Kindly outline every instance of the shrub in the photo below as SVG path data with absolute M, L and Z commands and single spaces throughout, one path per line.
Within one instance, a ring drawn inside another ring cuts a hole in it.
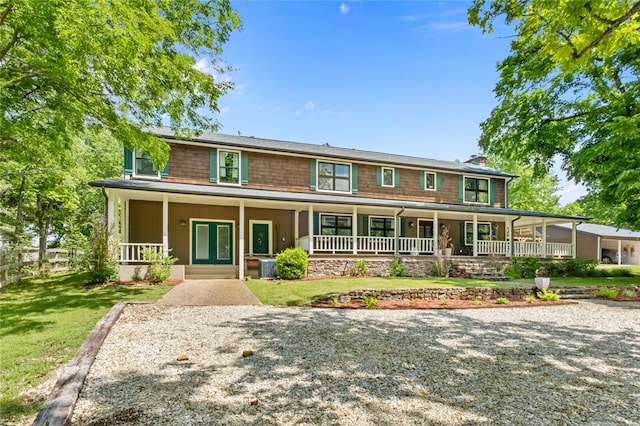
M 532 295 L 528 295 L 526 299 L 525 298 L 526 302 L 530 304 L 535 302 L 536 301 L 536 297 Z
M 540 300 L 547 301 L 559 301 L 560 297 L 559 295 L 560 291 L 559 289 L 555 291 L 551 290 L 543 289 L 536 293 L 536 295 Z
M 405 267 L 401 264 L 401 261 L 399 256 L 395 256 L 392 261 L 390 267 L 390 276 L 396 277 L 400 277 L 404 275 L 405 271 Z
M 635 298 L 636 296 L 636 292 L 632 290 L 626 290 L 623 292 L 623 296 L 627 298 Z
M 475 298 L 473 302 L 474 304 L 479 306 L 484 304 L 484 301 L 480 298 Z
M 276 271 L 278 278 L 287 280 L 305 278 L 308 265 L 308 256 L 306 252 L 297 246 L 296 248 L 288 248 L 276 255 Z
M 438 256 L 431 266 L 431 276 L 438 277 L 448 277 L 451 269 L 451 263 L 442 257 Z
M 495 301 L 498 304 L 508 304 L 509 300 L 505 297 L 502 297 L 495 299 Z
M 351 274 L 355 276 L 364 276 L 367 274 L 368 270 L 368 263 L 366 259 L 361 259 L 359 260 L 355 260 L 354 265 L 354 266 L 351 271 Z
M 614 268 L 606 271 L 611 275 L 608 276 L 617 277 L 633 277 L 634 275 L 631 270 L 630 270 L 626 268 Z
M 118 276 L 119 267 L 117 260 L 117 256 L 118 246 L 116 241 L 110 238 L 106 221 L 102 216 L 94 222 L 91 232 L 84 262 L 89 275 L 89 283 L 102 283 L 114 280 Z
M 146 261 L 150 262 L 145 275 L 145 280 L 157 284 L 166 282 L 170 275 L 171 271 L 171 266 L 178 260 L 170 255 L 166 256 L 161 252 L 151 247 L 147 247 L 142 250 L 143 256 Z
M 513 279 L 526 278 L 534 278 L 536 275 L 536 270 L 540 268 L 541 264 L 540 260 L 534 257 L 518 257 L 512 256 L 511 261 L 511 265 L 508 266 L 505 272 L 509 277 Z
M 444 298 L 440 299 L 440 304 L 443 305 L 447 305 L 449 304 L 449 300 L 447 298 Z
M 369 296 L 364 298 L 363 302 L 366 308 L 370 309 L 374 308 L 378 305 L 379 301 L 376 297 Z
M 611 300 L 616 299 L 616 298 L 618 294 L 618 290 L 614 289 L 608 289 L 604 288 L 606 289 L 601 289 L 597 291 L 596 296 L 597 297 L 611 299 Z

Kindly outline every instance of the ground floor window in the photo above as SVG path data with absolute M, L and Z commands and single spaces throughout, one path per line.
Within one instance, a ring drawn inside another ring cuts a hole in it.
M 378 217 L 374 218 L 370 218 L 370 236 L 394 237 L 394 218 L 387 218 Z
M 433 222 L 431 221 L 419 221 L 418 237 L 421 238 L 433 238 Z
M 497 236 L 497 225 L 489 222 L 477 222 L 477 237 L 479 241 L 486 240 L 495 240 Z M 473 222 L 465 222 L 465 245 L 473 245 Z
M 331 235 L 348 236 L 352 235 L 352 216 L 325 215 L 321 215 L 321 235 Z

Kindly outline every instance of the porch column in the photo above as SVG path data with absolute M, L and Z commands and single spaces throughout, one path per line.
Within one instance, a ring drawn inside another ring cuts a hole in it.
M 167 257 L 169 253 L 168 240 L 168 195 L 163 195 L 162 216 L 162 233 L 163 253 L 163 257 Z
M 599 264 L 601 262 L 602 258 L 601 251 L 602 253 L 601 244 L 601 236 L 598 236 L 597 239 L 597 247 L 596 258 Z
M 239 238 L 238 249 L 239 253 L 238 268 L 238 277 L 240 280 L 244 280 L 245 256 L 245 209 L 244 200 L 241 200 L 239 207 Z
M 313 223 L 314 223 L 313 216 L 313 205 L 309 205 L 308 214 L 308 226 L 309 248 L 309 255 L 313 255 L 314 251 L 313 242 L 313 234 L 314 230 Z
M 511 256 L 512 246 L 512 231 L 510 222 L 509 218 L 505 218 L 504 227 L 505 225 L 505 240 L 507 243 L 505 250 L 505 256 Z
M 575 259 L 577 255 L 577 226 L 576 221 L 572 221 L 572 257 Z
M 107 206 L 107 226 L 109 238 L 112 239 L 117 236 L 117 209 L 116 198 L 114 194 L 110 194 L 112 195 L 108 197 Z
M 620 265 L 621 265 L 622 251 L 622 240 L 618 240 L 618 252 L 617 256 L 618 260 L 617 264 Z
M 352 246 L 353 250 L 352 251 L 354 255 L 356 255 L 358 251 L 357 242 L 358 228 L 357 223 L 358 225 L 357 218 L 357 206 L 353 206 L 352 213 Z
M 130 216 L 129 218 L 130 212 L 130 200 L 126 199 L 123 204 L 122 207 L 122 214 L 124 219 L 123 224 L 124 222 L 123 237 L 123 242 L 129 242 L 129 228 Z
M 474 214 L 473 217 L 473 256 L 476 257 L 478 256 L 477 237 L 478 237 L 477 232 L 477 214 Z
M 546 224 L 546 220 L 547 219 L 543 218 L 542 223 L 542 227 L 541 232 L 542 230 L 542 251 L 541 256 L 544 258 L 548 257 L 547 256 L 547 237 L 546 239 L 547 233 Z
M 298 246 L 299 248 L 299 216 L 300 210 L 295 209 L 294 214 L 294 240 L 297 248 Z
M 438 238 L 439 232 L 438 213 L 436 210 L 433 215 L 433 229 L 434 227 L 433 236 L 433 246 L 434 254 L 438 254 Z
M 120 209 L 120 225 L 119 223 L 120 229 L 119 236 L 120 242 L 126 242 L 125 237 L 125 217 L 126 219 L 125 205 L 122 198 L 118 196 L 118 200 L 117 205 L 119 205 Z

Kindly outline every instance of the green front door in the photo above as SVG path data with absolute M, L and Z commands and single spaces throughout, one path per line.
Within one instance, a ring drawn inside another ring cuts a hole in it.
M 270 240 L 269 231 L 269 224 L 265 223 L 252 223 L 252 250 L 253 254 L 269 254 L 269 238 Z
M 233 264 L 233 228 L 231 223 L 225 222 L 214 222 L 192 221 L 192 264 Z

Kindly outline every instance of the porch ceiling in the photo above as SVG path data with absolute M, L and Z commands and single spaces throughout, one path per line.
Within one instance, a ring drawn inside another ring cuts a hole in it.
M 442 204 L 413 201 L 393 200 L 321 193 L 298 193 L 282 191 L 259 190 L 235 186 L 205 185 L 185 184 L 160 181 L 110 179 L 90 182 L 90 186 L 106 189 L 108 195 L 125 199 L 160 201 L 166 196 L 169 202 L 212 205 L 239 206 L 243 200 L 246 207 L 268 208 L 294 210 L 307 210 L 312 203 L 315 209 L 329 212 L 351 214 L 355 205 L 359 214 L 380 215 L 392 215 L 398 213 L 402 216 L 429 219 L 436 212 L 442 217 L 454 217 L 463 220 L 472 220 L 475 214 L 478 221 L 503 221 L 516 219 L 515 226 L 519 227 L 541 225 L 543 220 L 548 224 L 588 220 L 579 216 L 570 216 L 483 206 Z

